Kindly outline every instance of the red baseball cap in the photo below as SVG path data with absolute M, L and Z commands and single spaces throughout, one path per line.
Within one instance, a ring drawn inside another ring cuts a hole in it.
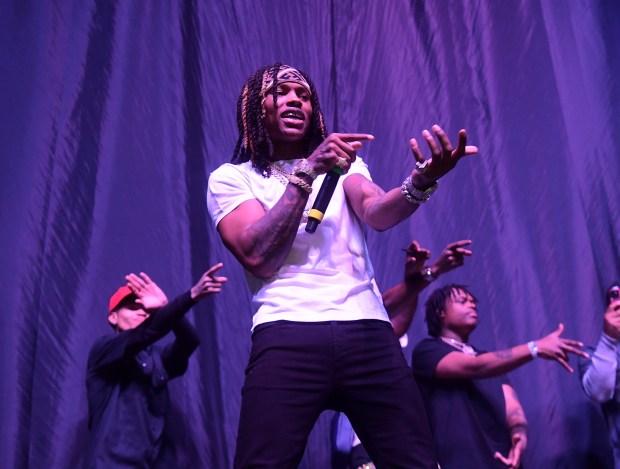
M 113 311 L 119 306 L 121 302 L 129 296 L 134 294 L 129 287 L 125 285 L 120 287 L 110 298 L 109 303 L 109 312 Z

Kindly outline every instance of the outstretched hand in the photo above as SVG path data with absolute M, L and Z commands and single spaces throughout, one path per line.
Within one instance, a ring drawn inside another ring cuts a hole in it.
M 438 277 L 439 275 L 443 274 L 463 265 L 465 256 L 471 256 L 474 252 L 464 247 L 471 245 L 472 241 L 470 240 L 460 240 L 449 244 L 445 247 L 437 259 L 431 267 L 434 277 Z
M 560 337 L 564 330 L 564 325 L 560 323 L 558 327 L 554 332 L 536 341 L 538 348 L 538 356 L 545 359 L 556 361 L 568 371 L 572 373 L 573 369 L 568 363 L 568 353 L 570 353 L 588 358 L 588 354 L 580 349 L 584 343 L 571 339 L 567 339 Z
M 218 263 L 205 272 L 196 284 L 191 290 L 191 296 L 193 300 L 197 301 L 211 294 L 220 293 L 223 285 L 228 279 L 225 277 L 215 276 L 216 272 L 223 267 L 223 263 Z
M 507 457 L 504 457 L 500 452 L 496 451 L 494 454 L 494 459 L 501 461 L 507 468 L 511 469 L 515 469 L 519 467 L 521 462 L 522 455 L 525 449 L 527 442 L 527 437 L 522 432 L 512 434 L 512 446 L 509 453 Z
M 147 274 L 141 272 L 139 277 L 133 273 L 126 276 L 127 285 L 137 297 L 136 303 L 140 304 L 145 310 L 150 310 L 157 309 L 167 304 L 168 300 L 164 292 L 160 289 L 156 283 L 151 280 Z
M 453 169 L 462 157 L 477 154 L 479 149 L 476 146 L 466 145 L 467 139 L 467 134 L 465 129 L 459 130 L 457 147 L 454 149 L 449 139 L 441 127 L 437 125 L 433 125 L 432 130 L 440 144 L 438 144 L 431 132 L 425 129 L 421 134 L 426 141 L 431 151 L 431 156 L 426 165 L 422 174 L 417 168 L 412 173 L 414 184 L 424 181 L 428 183 L 433 183 Z M 422 163 L 426 161 L 421 151 L 416 139 L 410 139 L 410 147 L 417 162 Z
M 421 271 L 425 263 L 430 257 L 430 251 L 420 247 L 419 243 L 414 240 L 410 244 L 405 250 L 407 258 L 406 259 L 404 274 L 404 280 L 406 284 L 415 280 L 415 275 Z

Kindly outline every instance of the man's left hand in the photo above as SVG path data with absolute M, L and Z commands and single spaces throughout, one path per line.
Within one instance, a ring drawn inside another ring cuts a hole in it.
M 526 447 L 527 443 L 527 438 L 524 433 L 519 432 L 512 435 L 512 446 L 510 451 L 507 457 L 505 457 L 499 452 L 495 452 L 494 458 L 502 462 L 507 468 L 511 469 L 515 469 L 519 467 L 521 462 L 522 455 Z
M 472 241 L 470 240 L 460 240 L 449 244 L 444 248 L 440 255 L 431 267 L 432 275 L 436 278 L 443 274 L 463 265 L 465 257 L 473 254 L 471 250 L 470 250 L 465 247 L 471 245 Z
M 453 149 L 451 142 L 441 127 L 437 125 L 433 125 L 432 130 L 440 144 L 438 144 L 431 132 L 425 129 L 421 134 L 426 141 L 431 151 L 431 159 L 427 164 L 425 170 L 422 172 L 415 168 L 412 174 L 412 181 L 415 187 L 419 189 L 424 189 L 429 187 L 455 167 L 458 162 L 462 157 L 477 154 L 479 149 L 476 146 L 466 145 L 467 139 L 467 134 L 465 128 L 459 131 L 457 148 Z M 421 151 L 416 139 L 411 139 L 410 142 L 411 149 L 417 162 L 424 163 L 425 159 Z

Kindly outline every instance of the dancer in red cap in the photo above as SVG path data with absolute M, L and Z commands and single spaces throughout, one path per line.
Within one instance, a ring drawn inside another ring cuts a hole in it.
M 108 320 L 115 332 L 98 340 L 91 349 L 88 360 L 87 381 L 90 439 L 85 464 L 87 468 L 133 467 L 151 467 L 160 462 L 164 425 L 169 403 L 167 382 L 186 371 L 189 357 L 200 343 L 197 333 L 184 316 L 197 301 L 219 292 L 227 279 L 215 275 L 223 264 L 219 263 L 209 269 L 191 289 L 169 302 L 161 289 L 145 274 L 126 276 L 127 285 L 121 287 L 110 297 Z M 158 347 L 156 342 L 172 331 L 176 339 L 164 347 Z

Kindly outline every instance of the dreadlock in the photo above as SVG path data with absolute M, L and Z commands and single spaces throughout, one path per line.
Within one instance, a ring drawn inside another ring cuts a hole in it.
M 239 135 L 231 161 L 234 164 L 240 164 L 251 160 L 253 166 L 266 177 L 270 176 L 271 171 L 268 165 L 270 159 L 273 155 L 274 148 L 263 123 L 262 91 L 264 79 L 271 78 L 274 83 L 268 92 L 276 106 L 278 84 L 277 75 L 283 64 L 276 63 L 261 68 L 248 78 L 237 101 L 237 123 Z M 316 90 L 314 84 L 305 72 L 298 70 L 308 83 L 310 87 L 312 107 L 313 111 L 306 139 L 308 154 L 312 153 L 328 135 Z
M 463 292 L 472 296 L 475 302 L 477 301 L 473 294 L 469 291 L 467 286 L 456 284 L 450 284 L 443 287 L 435 289 L 428 298 L 425 304 L 425 320 L 427 324 L 428 334 L 433 337 L 437 337 L 440 335 L 442 326 L 441 312 L 444 311 L 447 300 L 451 298 L 459 292 Z

